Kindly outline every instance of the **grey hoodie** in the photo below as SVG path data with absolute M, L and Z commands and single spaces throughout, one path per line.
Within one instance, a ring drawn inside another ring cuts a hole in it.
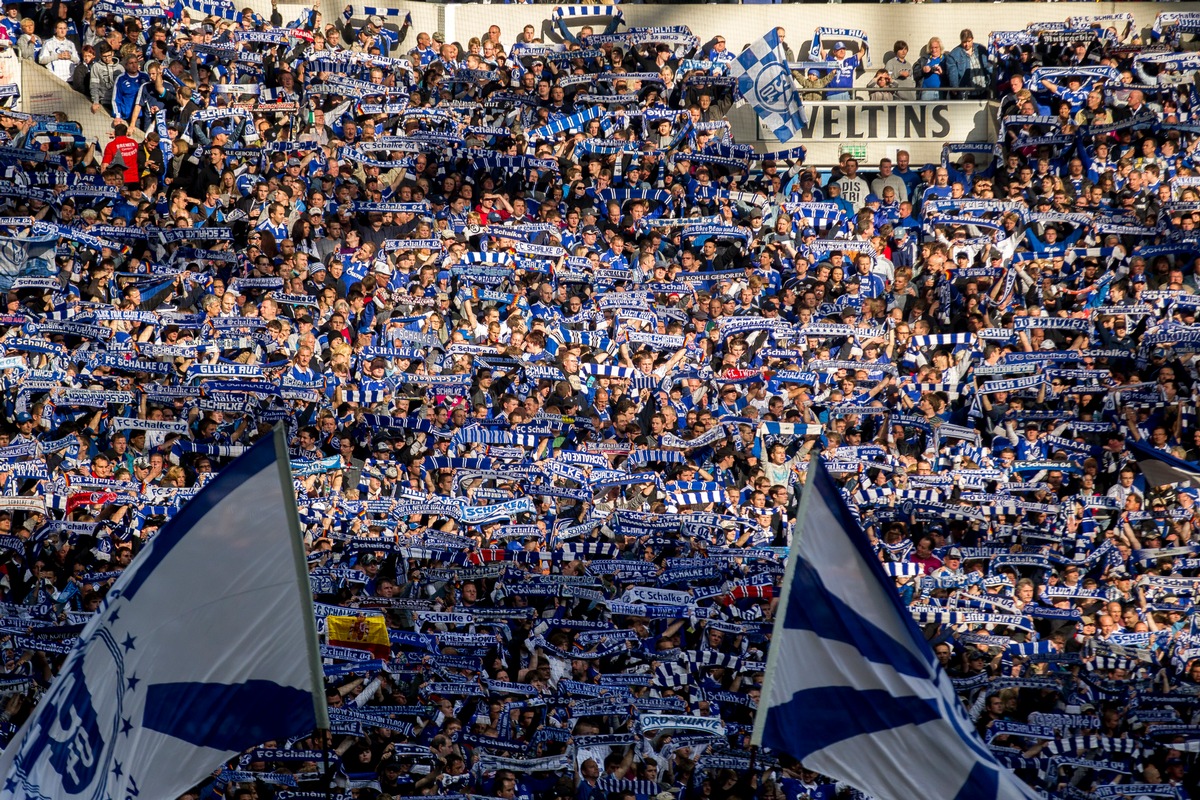
M 113 113 L 112 104 L 113 92 L 116 78 L 124 71 L 124 67 L 115 60 L 111 63 L 106 64 L 99 56 L 90 65 L 91 76 L 90 91 L 92 102 L 101 104 L 109 113 Z

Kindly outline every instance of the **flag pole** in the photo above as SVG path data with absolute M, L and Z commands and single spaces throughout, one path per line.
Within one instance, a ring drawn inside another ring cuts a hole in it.
M 319 653 L 314 611 L 307 562 L 295 498 L 292 473 L 284 426 L 282 422 L 275 424 L 272 432 L 280 480 L 283 488 L 285 512 L 291 534 L 292 554 L 300 595 L 300 606 L 303 611 L 307 632 L 308 651 L 306 655 L 312 679 L 314 712 L 317 730 L 329 730 L 330 724 L 324 690 L 324 674 Z
M 330 768 L 330 759 L 331 731 L 327 728 L 323 729 L 319 729 L 322 739 L 323 762 L 324 768 L 324 780 L 325 796 L 326 800 L 332 800 L 332 783 L 333 777 Z
M 807 479 L 813 478 L 810 472 L 806 477 L 805 485 L 802 489 L 793 530 L 792 540 L 789 544 L 788 555 L 779 603 L 775 608 L 772 630 L 772 643 L 778 641 L 784 625 L 797 558 L 795 554 L 798 549 L 800 537 L 805 533 L 802 529 L 802 524 L 815 492 L 808 490 Z M 761 744 L 766 724 L 766 710 L 770 705 L 770 694 L 780 649 L 772 648 L 768 653 L 766 668 L 759 703 L 759 713 L 756 713 L 751 739 L 752 752 Z M 815 465 L 810 461 L 809 469 Z

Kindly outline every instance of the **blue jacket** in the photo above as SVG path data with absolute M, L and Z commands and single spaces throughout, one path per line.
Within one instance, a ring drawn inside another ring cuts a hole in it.
M 947 53 L 945 57 L 946 73 L 951 87 L 964 87 L 970 67 L 970 58 L 963 46 L 959 45 Z M 978 52 L 978 56 L 981 69 L 991 78 L 991 66 L 988 60 L 987 48 L 977 43 L 973 46 Z
M 113 108 L 119 118 L 128 122 L 131 115 L 141 86 L 149 80 L 147 75 L 141 71 L 132 76 L 123 71 L 115 80 L 113 92 Z

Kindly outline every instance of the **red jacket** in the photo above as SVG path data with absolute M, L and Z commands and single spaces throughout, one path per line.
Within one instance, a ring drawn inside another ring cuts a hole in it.
M 116 158 L 118 153 L 124 166 L 124 183 L 137 183 L 139 179 L 138 157 L 139 147 L 135 140 L 127 136 L 120 136 L 114 138 L 105 148 L 102 163 L 104 167 L 108 167 Z

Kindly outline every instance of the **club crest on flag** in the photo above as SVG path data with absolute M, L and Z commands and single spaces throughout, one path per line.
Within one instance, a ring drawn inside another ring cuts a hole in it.
M 97 646 L 82 648 L 71 656 L 72 662 L 52 688 L 45 700 L 49 713 L 39 716 L 14 759 L 14 775 L 6 781 L 5 790 L 10 791 L 21 785 L 30 797 L 53 799 L 42 794 L 39 787 L 58 784 L 73 797 L 101 800 L 107 797 L 108 753 L 119 734 L 119 722 L 123 716 L 126 681 L 121 649 L 107 628 L 96 631 Z M 102 731 L 99 719 L 111 722 Z
M 289 517 L 290 472 L 282 430 L 275 430 L 217 476 L 158 533 L 113 584 L 100 611 L 89 620 L 51 687 L 0 756 L 1 800 L 120 800 L 176 797 L 225 760 L 255 743 L 308 733 L 327 724 L 309 593 L 297 528 Z M 223 639 L 232 619 L 244 622 L 242 633 L 262 649 L 251 654 Z M 238 553 L 240 571 L 213 554 L 232 549 Z M 251 575 L 265 580 L 264 587 L 245 591 Z M 248 597 L 257 612 L 246 622 L 243 613 Z
M 761 105 L 770 111 L 782 115 L 788 113 L 789 90 L 791 89 L 790 75 L 783 65 L 776 63 L 771 63 L 763 67 L 754 78 L 754 90 Z
M 806 123 L 799 94 L 793 82 L 787 57 L 775 29 L 771 30 L 745 50 L 730 64 L 730 74 L 736 79 L 739 94 L 753 106 L 764 124 L 768 126 L 781 141 L 788 141 L 798 136 Z

